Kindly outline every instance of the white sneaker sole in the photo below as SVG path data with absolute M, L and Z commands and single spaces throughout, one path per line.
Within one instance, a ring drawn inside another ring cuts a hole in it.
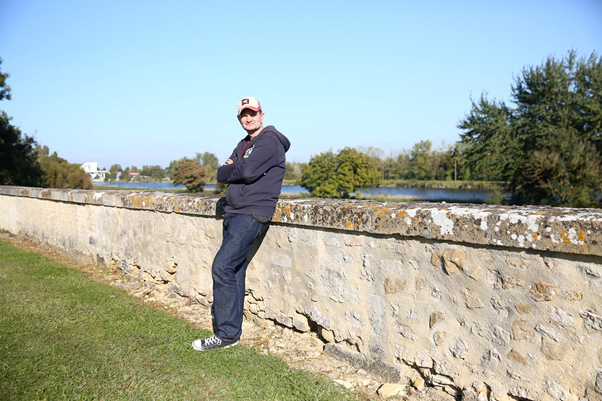
M 238 343 L 238 341 L 235 342 L 231 344 L 220 347 L 208 348 L 203 348 L 202 346 L 198 346 L 195 344 L 197 341 L 201 342 L 198 340 L 196 340 L 192 342 L 192 348 L 197 351 L 207 351 L 215 349 L 224 349 L 232 347 L 237 345 Z

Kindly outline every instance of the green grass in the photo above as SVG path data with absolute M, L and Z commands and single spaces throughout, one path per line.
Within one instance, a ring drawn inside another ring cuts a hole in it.
M 210 334 L 171 314 L 148 306 L 119 289 L 93 280 L 84 273 L 52 261 L 39 254 L 24 251 L 0 240 L 0 400 L 337 400 L 356 399 L 356 395 L 348 394 L 324 377 L 311 373 L 292 369 L 280 360 L 243 346 L 209 352 L 195 352 L 189 346 L 193 339 Z

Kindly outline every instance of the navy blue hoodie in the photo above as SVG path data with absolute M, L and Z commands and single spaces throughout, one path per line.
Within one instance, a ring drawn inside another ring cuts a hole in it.
M 272 216 L 281 191 L 281 187 L 285 172 L 286 164 L 285 154 L 290 147 L 290 141 L 273 126 L 265 126 L 259 135 L 249 141 L 249 135 L 240 141 L 229 158 L 234 162 L 229 165 L 224 165 L 219 168 L 217 174 L 217 182 L 229 184 L 226 191 L 227 205 L 224 210 L 231 213 L 255 215 L 268 217 Z

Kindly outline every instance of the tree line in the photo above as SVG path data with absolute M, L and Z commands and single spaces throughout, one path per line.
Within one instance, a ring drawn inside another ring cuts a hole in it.
M 497 181 L 503 184 L 512 204 L 542 204 L 558 206 L 587 207 L 601 207 L 602 178 L 602 58 L 593 53 L 588 57 L 579 57 L 574 50 L 561 59 L 549 57 L 541 66 L 524 67 L 511 86 L 510 104 L 481 95 L 477 100 L 471 99 L 471 110 L 459 121 L 460 141 L 434 149 L 431 140 L 421 141 L 395 155 L 373 148 L 345 148 L 335 152 L 331 150 L 312 157 L 308 163 L 287 162 L 285 181 L 304 186 L 314 197 L 350 197 L 357 189 L 380 186 L 383 181 L 419 180 Z M 1 140 L 0 148 L 0 184 L 90 188 L 91 184 L 77 167 L 58 157 L 10 124 L 10 119 L 3 111 L 0 115 Z M 119 173 L 122 180 L 131 180 L 131 172 L 151 180 L 171 179 L 174 184 L 184 184 L 189 191 L 202 191 L 207 182 L 214 182 L 219 163 L 217 157 L 208 151 L 174 161 L 165 169 L 159 166 L 127 167 L 123 169 L 117 163 L 109 169 L 108 179 L 116 179 Z M 8 75 L 0 72 L 0 100 L 10 99 L 10 87 L 5 83 Z
M 501 181 L 509 193 L 511 204 L 534 204 L 576 207 L 602 207 L 602 58 L 593 53 L 588 57 L 578 57 L 575 51 L 569 51 L 566 57 L 559 59 L 550 57 L 540 66 L 523 68 L 511 88 L 511 105 L 482 95 L 477 101 L 473 100 L 471 110 L 457 125 L 461 132 L 461 140 L 443 151 L 432 151 L 430 141 L 421 141 L 408 152 L 403 153 L 396 158 L 381 159 L 376 151 L 353 154 L 346 148 L 335 155 L 329 152 L 312 157 L 307 166 L 301 166 L 302 185 L 320 196 L 347 196 L 359 187 L 354 186 L 355 174 L 371 179 L 371 185 L 378 185 L 377 171 L 382 179 L 447 179 L 474 180 Z M 371 161 L 371 169 L 364 166 Z

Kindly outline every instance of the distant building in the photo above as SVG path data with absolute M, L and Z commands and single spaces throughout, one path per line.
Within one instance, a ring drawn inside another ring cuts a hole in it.
M 104 171 L 98 170 L 98 163 L 96 162 L 87 162 L 83 164 L 82 163 L 81 168 L 91 177 L 92 181 L 104 181 L 107 171 Z

